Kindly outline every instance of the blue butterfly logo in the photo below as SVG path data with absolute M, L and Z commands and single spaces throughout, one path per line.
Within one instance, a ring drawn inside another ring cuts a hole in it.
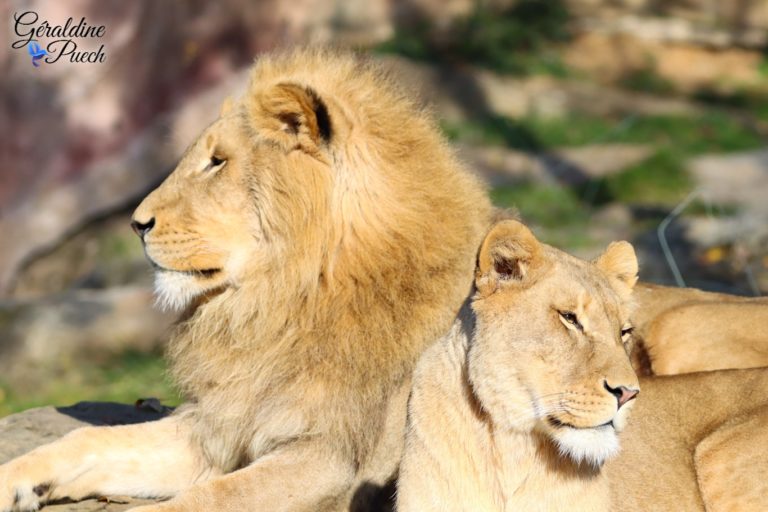
M 48 53 L 44 49 L 43 50 L 37 42 L 30 42 L 28 45 L 28 52 L 32 58 L 32 62 L 35 68 L 40 66 L 39 61 Z

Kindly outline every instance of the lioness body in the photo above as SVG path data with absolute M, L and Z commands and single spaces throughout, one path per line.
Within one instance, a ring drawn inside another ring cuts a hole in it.
M 768 366 L 768 331 L 764 328 L 768 323 L 768 298 L 749 298 L 685 288 L 673 288 L 644 284 L 639 284 L 635 293 L 635 300 L 638 304 L 633 320 L 636 327 L 636 336 L 641 342 L 641 356 L 645 361 L 637 367 L 655 375 L 667 375 L 724 369 L 754 368 Z
M 136 209 L 134 226 L 157 273 L 156 288 L 162 304 L 188 310 L 169 347 L 173 375 L 190 401 L 171 417 L 158 422 L 124 427 L 81 430 L 0 467 L 0 510 L 32 510 L 45 500 L 113 494 L 175 498 L 143 510 L 223 511 L 228 510 L 363 510 L 395 474 L 400 458 L 411 373 L 421 351 L 446 331 L 469 290 L 477 248 L 490 221 L 491 208 L 482 184 L 462 168 L 432 122 L 376 68 L 352 56 L 318 51 L 295 51 L 258 60 L 245 98 L 229 106 L 186 152 L 175 172 Z
M 625 430 L 621 435 L 621 453 L 608 461 L 603 471 L 609 477 L 612 510 L 675 511 L 763 511 L 768 500 L 768 418 L 768 369 L 758 369 L 718 371 L 666 377 L 653 377 L 640 380 L 642 390 Z
M 730 510 L 759 511 L 768 497 L 764 476 L 768 470 L 768 434 L 762 422 L 768 420 L 768 369 L 725 371 L 641 380 L 638 401 L 616 390 L 637 386 L 624 348 L 615 340 L 630 311 L 624 309 L 637 267 L 634 255 L 613 246 L 593 264 L 577 261 L 549 247 L 541 248 L 526 229 L 516 226 L 493 230 L 482 247 L 476 297 L 467 304 L 448 335 L 425 352 L 415 372 L 405 453 L 398 488 L 399 512 L 432 511 L 607 511 Z M 632 417 L 621 437 L 621 451 L 615 443 L 615 432 L 625 428 L 627 409 L 633 404 Z

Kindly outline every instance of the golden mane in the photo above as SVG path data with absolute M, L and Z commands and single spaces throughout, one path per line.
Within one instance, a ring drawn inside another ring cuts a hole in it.
M 203 300 L 179 327 L 169 348 L 173 376 L 188 397 L 197 404 L 193 411 L 198 439 L 216 465 L 228 471 L 261 453 L 247 453 L 266 417 L 285 426 L 285 440 L 309 432 L 333 432 L 348 453 L 361 463 L 369 456 L 385 417 L 381 404 L 398 384 L 408 377 L 419 353 L 448 326 L 470 288 L 474 253 L 488 220 L 490 209 L 482 187 L 457 162 L 432 121 L 376 67 L 357 58 L 320 51 L 299 51 L 260 59 L 254 69 L 241 116 L 249 129 L 258 130 L 249 114 L 260 111 L 254 100 L 280 82 L 310 87 L 327 105 L 333 124 L 332 165 L 336 183 L 313 183 L 313 190 L 288 190 L 278 198 L 265 199 L 290 203 L 283 218 L 268 210 L 260 212 L 262 225 L 292 241 L 251 280 Z M 269 451 L 273 446 L 263 445 L 258 451 Z

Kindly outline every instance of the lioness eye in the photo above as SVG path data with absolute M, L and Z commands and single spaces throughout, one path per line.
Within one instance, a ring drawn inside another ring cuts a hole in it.
M 583 327 L 580 323 L 575 313 L 566 311 L 558 312 L 562 318 L 567 322 L 571 324 L 581 331 Z
M 622 338 L 623 338 L 631 334 L 634 330 L 634 328 L 632 327 L 624 327 L 620 332 Z

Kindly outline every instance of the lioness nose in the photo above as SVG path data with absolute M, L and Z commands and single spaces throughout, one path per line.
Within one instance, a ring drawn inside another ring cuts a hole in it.
M 624 404 L 636 397 L 640 390 L 630 389 L 624 386 L 620 386 L 616 388 L 612 387 L 604 380 L 604 388 L 610 393 L 615 396 L 618 402 L 618 407 L 616 408 L 621 408 Z
M 143 240 L 146 234 L 154 227 L 155 223 L 155 218 L 153 216 L 148 222 L 144 223 L 134 219 L 131 223 L 131 226 L 138 236 Z

